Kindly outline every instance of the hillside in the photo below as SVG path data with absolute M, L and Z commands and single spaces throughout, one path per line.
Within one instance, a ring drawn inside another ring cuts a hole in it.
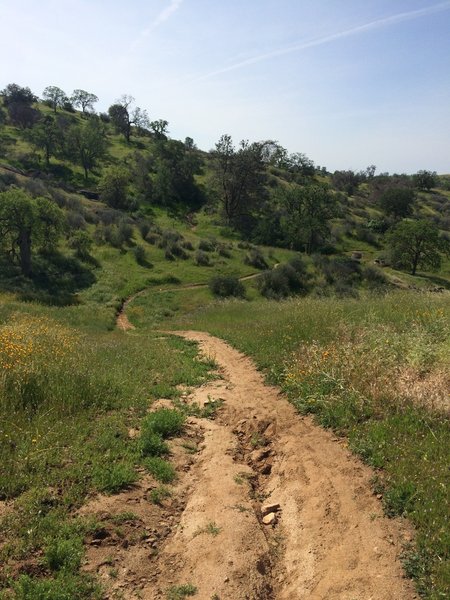
M 166 120 L 150 121 L 145 112 L 122 100 L 103 115 L 83 114 L 64 96 L 55 104 L 40 101 L 27 89 L 7 85 L 0 101 L 0 599 L 61 600 L 100 598 L 233 598 L 240 593 L 268 599 L 292 597 L 292 589 L 302 589 L 305 597 L 343 598 L 342 593 L 383 598 L 416 599 L 409 576 L 422 598 L 444 599 L 450 587 L 446 501 L 446 459 L 450 442 L 448 421 L 450 278 L 450 176 L 423 171 L 413 175 L 377 174 L 373 166 L 360 173 L 344 170 L 331 173 L 301 153 L 290 154 L 274 141 L 235 143 L 223 135 L 212 152 L 199 150 L 192 139 L 171 140 Z M 264 512 L 269 501 L 279 508 Z

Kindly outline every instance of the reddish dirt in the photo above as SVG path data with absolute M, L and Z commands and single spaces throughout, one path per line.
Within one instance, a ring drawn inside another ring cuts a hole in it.
M 224 401 L 214 420 L 190 418 L 186 432 L 192 443 L 199 444 L 199 453 L 186 454 L 186 439 L 172 442 L 173 459 L 180 475 L 171 498 L 158 507 L 149 502 L 148 492 L 157 485 L 146 475 L 136 488 L 118 496 L 94 499 L 83 511 L 104 516 L 105 522 L 111 522 L 111 515 L 131 510 L 138 516 L 135 521 L 122 527 L 120 541 L 110 527 L 90 541 L 87 569 L 101 574 L 108 591 L 107 598 L 163 600 L 172 586 L 193 585 L 199 600 L 304 600 L 411 600 L 417 597 L 409 580 L 405 579 L 399 558 L 403 542 L 410 539 L 410 532 L 404 524 L 384 517 L 379 501 L 371 491 L 370 478 L 373 473 L 349 452 L 344 442 L 298 414 L 276 388 L 267 386 L 251 360 L 221 341 L 205 333 L 186 332 L 178 334 L 198 342 L 203 353 L 218 362 L 221 378 L 197 389 L 184 400 L 203 404 L 211 399 Z

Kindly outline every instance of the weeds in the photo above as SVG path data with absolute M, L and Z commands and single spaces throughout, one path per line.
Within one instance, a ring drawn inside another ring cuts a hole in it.
M 159 457 L 149 457 L 144 459 L 143 463 L 147 470 L 152 474 L 154 478 L 161 482 L 166 484 L 171 483 L 175 480 L 176 476 L 176 472 L 173 466 L 169 462 L 164 460 Z
M 197 588 L 191 584 L 185 584 L 178 586 L 173 586 L 167 590 L 166 596 L 167 600 L 182 600 L 187 597 L 196 595 L 197 591 Z

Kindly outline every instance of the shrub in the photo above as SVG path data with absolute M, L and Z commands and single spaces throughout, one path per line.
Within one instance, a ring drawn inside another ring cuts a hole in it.
M 131 241 L 133 234 L 133 228 L 131 224 L 124 220 L 122 220 L 119 225 L 118 232 L 120 237 L 123 241 L 128 243 Z
M 256 248 L 252 248 L 246 256 L 244 260 L 245 264 L 252 266 L 258 269 L 268 269 L 268 264 L 265 259 L 261 251 Z
M 380 269 L 376 267 L 371 265 L 366 265 L 363 270 L 363 276 L 366 281 L 368 285 L 371 289 L 384 288 L 388 287 L 388 280 L 384 273 Z
M 108 463 L 104 466 L 94 471 L 93 478 L 93 482 L 95 486 L 99 491 L 113 494 L 128 488 L 136 481 L 137 477 L 136 473 L 130 465 L 124 462 L 120 463 Z
M 197 250 L 194 259 L 197 266 L 210 266 L 211 264 L 209 256 L 205 252 L 201 250 Z
M 82 541 L 78 538 L 70 538 L 68 539 L 55 539 L 49 544 L 45 552 L 45 562 L 49 569 L 53 571 L 65 570 L 72 571 L 77 571 L 80 566 L 83 549 Z
M 164 442 L 162 437 L 160 433 L 156 433 L 150 428 L 146 428 L 148 429 L 143 430 L 140 437 L 141 451 L 144 456 L 161 456 L 165 455 L 169 453 L 169 449 L 168 445 Z
M 142 237 L 142 239 L 146 240 L 147 236 L 150 232 L 151 228 L 151 224 L 146 221 L 142 221 L 144 222 L 140 222 L 138 227 Z
M 173 482 L 176 477 L 176 472 L 174 468 L 170 463 L 159 457 L 149 457 L 144 460 L 144 465 L 153 476 L 154 478 L 163 483 L 169 483 Z
M 215 250 L 215 241 L 213 240 L 202 239 L 199 243 L 198 249 L 203 251 L 206 252 L 211 252 Z
M 164 438 L 171 437 L 182 432 L 185 420 L 185 416 L 178 410 L 172 409 L 161 408 L 145 417 L 142 424 L 142 431 L 150 431 L 158 434 Z
M 218 254 L 223 257 L 225 258 L 229 258 L 232 256 L 230 248 L 227 245 L 223 244 L 218 244 L 216 248 Z
M 193 245 L 190 241 L 187 240 L 182 243 L 182 247 L 186 250 L 192 251 L 194 250 L 194 246 Z
M 258 279 L 258 286 L 261 294 L 267 298 L 278 300 L 296 294 L 303 294 L 307 292 L 309 276 L 307 274 L 305 265 L 300 257 L 295 257 L 287 264 L 281 265 L 274 269 L 263 273 Z
M 215 276 L 209 283 L 209 287 L 212 293 L 216 296 L 224 298 L 229 297 L 245 297 L 245 289 L 244 285 L 240 282 L 238 278 L 233 276 Z
M 90 252 L 92 248 L 93 243 L 92 239 L 87 232 L 83 230 L 80 230 L 75 232 L 69 240 L 68 244 L 70 248 L 74 250 L 77 257 L 81 259 L 85 259 L 90 258 Z
M 140 245 L 138 245 L 133 248 L 133 252 L 136 262 L 140 265 L 146 265 L 147 263 L 147 256 L 146 251 L 144 247 Z

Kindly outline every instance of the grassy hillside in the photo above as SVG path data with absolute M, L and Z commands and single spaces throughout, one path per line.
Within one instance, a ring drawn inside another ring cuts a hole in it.
M 440 178 L 429 191 L 417 190 L 412 177 L 359 177 L 355 189 L 341 189 L 336 175 L 305 165 L 257 163 L 258 194 L 248 194 L 249 212 L 227 220 L 216 171 L 217 157 L 147 131 L 133 130 L 129 144 L 103 116 L 106 151 L 84 179 L 84 170 L 70 153 L 55 152 L 47 166 L 44 153 L 30 142 L 29 131 L 10 123 L 6 112 L 0 123 L 0 194 L 21 189 L 33 211 L 44 197 L 61 218 L 54 241 L 40 221 L 31 245 L 31 273 L 23 273 L 16 239 L 7 230 L 0 242 L 0 585 L 0 598 L 28 599 L 101 598 L 101 586 L 82 571 L 85 542 L 100 526 L 76 512 L 94 493 L 114 494 L 130 486 L 164 455 L 165 442 L 149 430 L 147 449 L 129 433 L 143 428 L 148 408 L 156 398 L 179 398 L 182 389 L 205 381 L 214 363 L 198 359 L 195 346 L 157 331 L 191 327 L 212 332 L 253 356 L 272 382 L 279 384 L 302 414 L 312 413 L 318 422 L 348 439 L 349 446 L 377 470 L 374 484 L 389 514 L 407 516 L 417 529 L 417 541 L 404 553 L 407 567 L 425 598 L 442 600 L 449 588 L 449 534 L 445 504 L 448 481 L 446 466 L 449 443 L 448 419 L 442 409 L 448 400 L 450 259 L 443 253 L 440 269 L 420 270 L 414 276 L 391 261 L 386 235 L 399 221 L 381 209 L 378 186 L 406 186 L 417 197 L 405 221 L 423 220 L 434 223 L 442 237 L 450 231 L 450 192 L 447 178 Z M 295 234 L 284 192 L 324 189 L 334 209 L 319 225 L 313 253 L 306 255 L 301 226 Z M 105 193 L 105 177 L 111 168 L 125 170 L 125 192 L 119 207 Z M 79 113 L 58 109 L 64 134 L 89 121 Z M 136 329 L 126 334 L 115 329 L 116 313 L 129 297 L 127 316 Z M 225 300 L 209 286 L 215 278 L 238 296 Z M 54 115 L 48 106 L 37 103 L 42 119 Z M 163 493 L 156 478 L 153 496 Z M 161 470 L 170 474 L 172 467 L 165 461 Z

